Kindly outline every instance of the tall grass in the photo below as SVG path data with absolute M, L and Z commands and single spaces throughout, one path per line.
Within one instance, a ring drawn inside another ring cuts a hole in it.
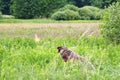
M 100 37 L 84 37 L 80 38 L 72 37 L 57 37 L 55 38 L 51 37 L 41 38 L 39 42 L 35 42 L 33 38 L 25 38 L 17 37 L 15 38 L 8 38 L 0 40 L 0 80 L 119 80 L 120 78 L 120 45 L 108 44 L 108 42 L 106 42 L 106 40 Z M 57 52 L 57 51 L 56 47 L 61 45 L 66 46 L 70 49 L 74 51 L 80 55 L 83 56 L 93 63 L 96 69 L 95 71 L 91 70 L 84 65 L 83 65 L 79 62 L 71 62 L 64 63 L 63 61 Z

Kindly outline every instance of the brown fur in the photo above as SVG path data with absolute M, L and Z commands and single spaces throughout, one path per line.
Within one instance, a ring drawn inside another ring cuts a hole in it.
M 78 55 L 74 52 L 70 50 L 63 46 L 59 46 L 58 48 L 57 46 L 58 52 L 58 54 L 59 52 L 61 56 L 65 63 L 66 62 L 70 60 L 74 60 L 72 61 L 79 60 L 83 63 L 85 64 L 89 63 L 90 64 L 92 69 L 94 69 L 94 66 L 90 63 L 83 57 Z
M 84 57 L 83 59 L 83 57 L 78 55 L 70 50 L 63 46 L 59 46 L 61 47 L 57 47 L 58 51 L 58 53 L 60 53 L 63 60 L 66 62 L 71 59 L 74 60 L 81 60 L 81 62 L 85 62 L 86 61 Z M 60 51 L 63 50 L 63 52 L 61 54 Z

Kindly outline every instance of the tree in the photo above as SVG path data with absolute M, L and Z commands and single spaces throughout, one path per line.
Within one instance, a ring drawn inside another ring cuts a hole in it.
M 100 8 L 104 5 L 101 5 L 104 3 L 103 0 L 91 0 L 91 6 L 95 6 Z
M 67 0 L 67 3 L 70 4 L 74 4 L 75 6 L 75 0 Z
M 17 18 L 27 19 L 37 17 L 39 16 L 39 11 L 40 13 L 39 6 L 39 2 L 38 4 L 39 0 L 12 0 L 12 4 L 11 9 L 13 15 Z
M 91 4 L 91 6 L 97 6 L 95 7 L 103 8 L 107 7 L 114 2 L 116 2 L 116 0 L 90 0 Z
M 75 5 L 79 7 L 82 7 L 86 5 L 90 5 L 90 3 L 91 5 L 90 0 L 73 0 L 75 1 Z
M 41 17 L 49 17 L 49 16 L 53 11 L 54 13 L 54 10 L 59 8 L 65 5 L 66 1 L 67 0 L 59 0 L 61 1 L 57 0 L 59 1 L 53 0 L 12 0 L 13 3 L 11 7 L 13 15 L 17 18 L 26 18 L 26 19 L 30 18 Z
M 64 4 L 65 6 L 67 2 L 65 1 L 67 0 L 41 0 L 40 3 L 40 10 L 41 12 L 40 13 L 41 17 L 50 17 L 50 15 L 58 9 L 64 6 Z
M 99 7 L 100 8 L 104 8 L 106 5 L 108 8 L 109 4 L 113 4 L 111 3 L 118 1 L 116 0 L 67 0 L 68 3 L 72 3 L 79 7 L 82 7 L 87 5 L 92 6 Z
M 11 0 L 0 0 L 0 10 L 2 13 L 3 14 L 10 14 L 10 10 Z

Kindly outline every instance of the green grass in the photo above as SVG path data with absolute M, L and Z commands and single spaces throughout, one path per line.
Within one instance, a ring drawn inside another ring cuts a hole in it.
M 89 38 L 85 37 L 81 39 L 69 37 L 63 38 L 46 38 L 39 40 L 41 41 L 37 43 L 33 40 L 35 39 L 27 38 L 21 38 L 17 37 L 19 38 L 12 38 L 14 39 L 9 38 L 1 40 L 0 43 L 0 79 L 3 80 L 50 80 L 119 80 L 120 78 L 120 53 L 119 55 L 120 49 L 120 45 L 116 45 L 108 44 L 103 38 L 99 38 L 93 37 Z M 64 63 L 57 52 L 57 51 L 56 47 L 62 45 L 69 47 L 68 48 L 85 57 L 93 63 L 96 68 L 96 70 L 94 71 L 88 69 L 83 65 L 77 65 L 82 63 L 71 63 L 73 62 Z
M 76 20 L 62 21 L 57 21 L 49 19 L 0 19 L 0 23 L 48 23 L 53 22 L 51 23 L 56 22 L 56 23 L 61 22 L 61 23 L 64 22 L 72 22 L 70 23 L 75 22 L 102 22 L 99 20 Z
M 116 45 L 110 43 L 100 36 L 89 36 L 89 34 L 81 38 L 82 33 L 79 28 L 69 27 L 63 29 L 59 28 L 55 28 L 45 27 L 47 28 L 40 27 L 42 28 L 32 29 L 6 29 L 0 30 L 0 76 L 0 80 L 120 80 L 120 45 Z M 57 52 L 57 46 L 61 46 L 61 45 L 67 47 L 80 55 L 85 57 L 87 59 L 92 62 L 96 69 L 97 70 L 93 71 L 88 68 L 84 65 L 83 65 L 79 62 L 72 62 L 64 63 L 61 58 Z M 35 42 L 34 37 L 34 33 L 38 33 L 40 40 L 39 42 Z

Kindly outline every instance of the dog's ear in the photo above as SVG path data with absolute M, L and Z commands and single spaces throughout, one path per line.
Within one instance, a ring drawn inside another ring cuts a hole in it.
M 57 49 L 60 49 L 62 47 L 58 46 Z
M 67 49 L 65 46 L 58 46 L 57 48 L 58 50 L 65 49 L 63 50 Z
M 58 50 L 58 54 L 62 48 L 63 47 L 59 46 L 57 48 Z

